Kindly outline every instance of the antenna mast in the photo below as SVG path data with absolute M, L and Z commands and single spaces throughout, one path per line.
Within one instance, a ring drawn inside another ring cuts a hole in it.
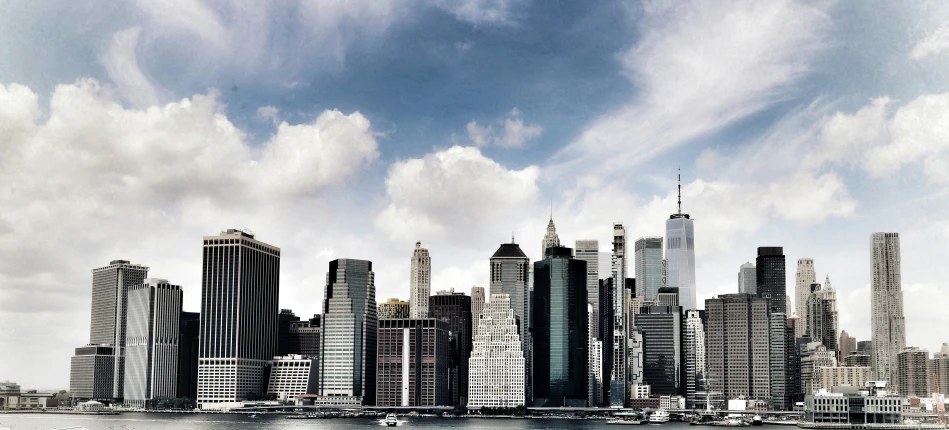
M 682 202 L 681 199 L 681 167 L 679 167 L 678 170 L 678 214 L 680 215 L 682 214 L 681 207 Z

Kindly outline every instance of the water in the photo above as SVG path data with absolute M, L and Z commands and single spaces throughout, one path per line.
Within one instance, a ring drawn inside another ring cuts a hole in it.
M 193 429 L 208 430 L 228 430 L 249 429 L 253 430 L 330 429 L 383 428 L 384 424 L 378 419 L 364 419 L 288 420 L 283 416 L 263 416 L 254 419 L 239 415 L 213 414 L 162 414 L 124 413 L 116 416 L 56 415 L 42 414 L 0 414 L 0 424 L 15 430 L 46 430 L 79 426 L 94 430 L 189 430 Z M 538 430 L 547 429 L 551 430 L 622 429 L 631 427 L 609 425 L 603 420 L 512 419 L 462 418 L 400 417 L 400 430 L 425 429 L 506 430 L 534 429 Z M 636 428 L 644 430 L 685 430 L 688 424 L 680 422 L 670 422 L 660 425 L 646 425 Z

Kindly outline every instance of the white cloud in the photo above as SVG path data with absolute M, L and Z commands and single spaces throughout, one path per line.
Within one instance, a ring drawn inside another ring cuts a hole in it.
M 521 118 L 521 112 L 515 107 L 508 114 L 505 119 L 499 122 L 500 131 L 496 131 L 492 126 L 481 126 L 475 121 L 471 121 L 466 126 L 466 130 L 469 138 L 476 146 L 481 147 L 493 144 L 499 146 L 508 148 L 521 147 L 525 143 L 538 137 L 542 134 L 543 128 L 535 124 L 525 124 Z
M 529 2 L 528 0 L 435 0 L 433 4 L 451 14 L 457 19 L 477 25 L 511 25 L 516 23 L 519 15 Z
M 115 33 L 108 50 L 100 59 L 110 78 L 120 91 L 126 100 L 136 107 L 145 107 L 159 104 L 159 91 L 156 87 L 143 72 L 138 63 L 136 51 L 141 30 L 139 26 Z
M 916 60 L 920 60 L 928 56 L 938 54 L 949 48 L 949 24 L 943 24 L 942 26 L 916 44 L 910 53 L 910 57 Z
M 260 120 L 272 122 L 275 126 L 279 123 L 278 119 L 279 111 L 276 107 L 268 105 L 257 108 L 257 116 Z
M 39 99 L 29 88 L 17 85 L 0 86 L 0 208 L 0 328 L 0 350 L 19 353 L 0 355 L 0 368 L 24 375 L 23 383 L 53 388 L 68 381 L 68 356 L 88 339 L 90 269 L 119 258 L 152 266 L 151 274 L 184 285 L 186 310 L 197 310 L 200 288 L 200 237 L 231 227 L 253 227 L 261 239 L 284 248 L 283 301 L 312 300 L 310 311 L 320 308 L 308 291 L 319 291 L 323 281 L 322 264 L 327 258 L 312 244 L 340 234 L 332 227 L 335 206 L 323 204 L 324 190 L 338 187 L 378 157 L 377 145 L 368 120 L 357 112 L 346 115 L 330 109 L 309 122 L 296 125 L 282 124 L 258 152 L 224 114 L 214 92 L 144 109 L 123 108 L 109 91 L 91 79 L 57 87 L 51 96 L 47 115 L 40 114 Z M 62 329 L 51 332 L 35 322 L 45 318 L 55 319 Z M 344 236 L 329 241 L 345 252 L 354 250 Z
M 760 2 L 738 0 L 712 3 L 692 1 L 650 3 L 646 5 L 637 33 L 641 35 L 635 46 L 619 57 L 631 80 L 640 88 L 634 101 L 597 119 L 554 158 L 558 169 L 571 170 L 583 166 L 600 166 L 603 173 L 625 170 L 670 149 L 712 132 L 760 110 L 785 97 L 791 85 L 810 70 L 810 61 L 827 43 L 825 39 L 830 22 L 824 11 L 805 3 L 788 1 Z

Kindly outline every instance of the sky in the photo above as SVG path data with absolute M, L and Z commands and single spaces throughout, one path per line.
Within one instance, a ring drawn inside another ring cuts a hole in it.
M 757 246 L 783 246 L 787 257 L 788 292 L 792 297 L 796 259 L 813 257 L 819 281 L 829 276 L 837 292 L 841 328 L 861 340 L 870 339 L 870 234 L 879 231 L 900 233 L 907 344 L 937 350 L 947 339 L 949 286 L 949 3 L 938 1 L 606 1 L 468 0 L 104 1 L 82 0 L 42 2 L 12 0 L 0 16 L 0 377 L 37 389 L 67 388 L 71 354 L 90 339 L 91 270 L 120 258 L 150 267 L 149 275 L 183 286 L 185 311 L 200 310 L 201 238 L 229 228 L 249 228 L 261 240 L 281 248 L 280 305 L 304 317 L 320 312 L 328 262 L 339 257 L 373 260 L 378 300 L 408 297 L 410 259 L 416 240 L 431 251 L 433 291 L 487 284 L 490 255 L 512 236 L 535 261 L 551 213 L 562 243 L 594 238 L 608 252 L 614 222 L 624 222 L 631 242 L 641 236 L 663 236 L 665 219 L 676 210 L 676 175 L 681 168 L 683 210 L 694 218 L 698 301 L 736 291 L 739 265 L 754 260 Z

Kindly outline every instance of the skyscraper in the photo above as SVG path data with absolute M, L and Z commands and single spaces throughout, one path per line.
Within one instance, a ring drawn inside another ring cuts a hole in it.
M 429 251 L 421 246 L 420 242 L 416 242 L 411 261 L 410 288 L 410 318 L 415 319 L 428 318 L 428 305 L 431 288 L 431 262 Z
M 700 400 L 696 393 L 705 390 L 704 382 L 706 371 L 706 349 L 705 332 L 702 315 L 705 311 L 693 310 L 685 311 L 682 331 L 683 341 L 682 353 L 683 357 L 683 383 L 688 408 L 698 408 Z
M 552 219 L 552 212 L 551 217 L 547 226 L 545 235 L 542 242 L 542 247 L 540 255 L 542 259 L 546 254 L 546 250 L 547 248 L 560 246 L 560 242 L 559 237 L 556 232 L 556 228 Z
M 706 300 L 706 311 L 708 315 L 707 344 L 708 383 L 710 391 L 723 394 L 727 398 L 736 398 L 740 396 L 754 400 L 767 400 L 771 398 L 770 375 L 770 327 L 768 313 L 768 301 L 763 298 L 746 294 L 726 294 Z
M 757 294 L 756 269 L 755 265 L 749 262 L 747 262 L 741 265 L 738 275 L 738 292 L 742 294 Z
M 943 343 L 939 352 L 934 353 L 933 359 L 931 361 L 932 378 L 935 385 L 931 388 L 933 393 L 949 394 L 949 344 Z
M 838 356 L 838 362 L 842 362 L 846 357 L 856 352 L 857 345 L 856 338 L 849 335 L 845 330 L 841 330 L 838 340 L 838 347 L 839 351 Z
M 378 325 L 375 301 L 374 274 L 371 261 L 351 259 L 337 259 L 329 263 L 323 303 L 323 333 L 319 393 L 318 401 L 322 404 L 351 405 L 371 405 L 375 404 L 377 329 Z
M 788 394 L 787 355 L 787 341 L 786 337 L 787 325 L 787 319 L 784 313 L 772 312 L 769 316 L 769 338 L 770 382 L 771 387 L 770 404 L 770 410 L 791 410 L 791 405 Z
M 785 258 L 782 247 L 759 247 L 756 262 L 756 271 L 757 295 L 768 300 L 770 312 L 786 313 L 786 293 Z
M 318 360 L 321 354 L 320 350 L 322 341 L 322 315 L 316 314 L 312 319 L 293 323 L 290 328 L 289 338 L 290 348 L 289 346 L 290 355 L 301 355 L 305 357 L 314 358 Z M 313 374 L 318 375 L 319 368 L 317 360 L 317 366 Z
M 667 286 L 679 288 L 680 297 L 679 301 L 684 310 L 697 310 L 696 294 L 694 235 L 694 224 L 689 215 L 682 213 L 681 202 L 681 175 L 679 175 L 680 182 L 678 186 L 679 190 L 678 211 L 666 221 L 666 236 Z
M 290 329 L 293 324 L 300 321 L 300 318 L 293 313 L 291 309 L 281 309 L 278 315 L 278 345 L 276 355 L 281 356 L 291 355 L 291 353 L 289 345 Z
M 660 237 L 641 237 L 635 243 L 635 271 L 636 287 L 635 296 L 645 298 L 645 300 L 654 300 L 661 287 L 663 287 L 662 282 L 663 239 Z
M 513 243 L 502 244 L 490 259 L 490 293 L 493 298 L 497 294 L 505 294 L 509 296 L 508 302 L 520 322 L 519 331 L 523 354 L 529 360 L 524 364 L 529 371 L 530 361 L 529 363 L 531 339 L 528 328 L 530 320 L 530 309 L 528 273 L 530 265 L 530 261 L 517 244 Z
M 644 306 L 640 313 L 636 315 L 636 327 L 642 334 L 643 344 L 643 375 L 646 384 L 650 385 L 652 393 L 656 395 L 679 395 L 681 390 L 682 354 L 681 348 L 682 342 L 682 308 L 678 306 Z
M 901 287 L 901 274 L 900 245 L 898 233 L 872 233 L 870 242 L 871 264 L 871 319 L 873 352 L 872 357 L 872 365 L 877 379 L 889 381 L 892 386 L 898 386 L 896 370 L 896 354 L 904 349 L 906 345 L 905 324 L 903 310 L 903 295 Z
M 624 407 L 627 399 L 628 384 L 627 339 L 628 335 L 625 282 L 627 270 L 626 253 L 626 233 L 623 224 L 614 222 L 613 235 L 612 273 L 611 279 L 612 289 L 612 339 L 611 343 L 612 348 L 610 362 L 611 366 L 610 381 L 610 405 L 616 407 Z
M 377 388 L 377 406 L 445 406 L 450 404 L 449 377 L 449 325 L 447 321 L 434 318 L 422 319 L 380 319 L 378 333 Z
M 507 294 L 492 294 L 491 299 L 482 313 L 478 334 L 474 341 L 470 362 L 468 407 L 514 408 L 525 404 L 526 396 L 525 359 L 519 334 L 519 322 L 512 305 L 510 298 Z
M 118 400 L 124 397 L 123 384 L 124 380 L 127 304 L 127 296 L 129 288 L 141 284 L 147 276 L 149 268 L 136 264 L 131 264 L 125 260 L 112 260 L 108 266 L 93 269 L 92 304 L 91 318 L 90 345 L 113 345 L 112 388 L 112 399 Z
M 410 309 L 411 307 L 410 302 L 401 301 L 397 298 L 388 298 L 386 302 L 379 303 L 377 307 L 377 315 L 378 319 L 401 319 L 410 318 Z
M 128 292 L 128 305 L 126 347 L 125 396 L 124 402 L 127 406 L 145 408 L 148 401 L 158 397 L 175 397 L 177 393 L 180 322 L 182 302 L 182 292 L 180 286 L 172 285 L 166 280 L 149 278 L 141 285 L 131 287 Z
M 599 247 L 598 240 L 577 240 L 575 243 L 575 258 L 586 262 L 587 272 L 586 284 L 587 292 L 587 302 L 593 305 L 594 311 L 598 313 L 599 299 Z
M 811 292 L 811 285 L 816 283 L 816 276 L 813 259 L 809 258 L 797 259 L 797 268 L 795 276 L 795 311 L 800 318 L 804 321 L 808 320 L 807 310 L 808 306 L 807 302 Z M 802 324 L 797 327 L 796 337 L 801 337 L 805 336 L 806 324 Z
M 485 304 L 485 292 L 484 287 L 477 286 L 473 286 L 471 290 L 472 306 L 472 339 L 477 335 L 478 325 L 478 321 Z
M 446 322 L 453 353 L 449 363 L 451 375 L 450 380 L 451 404 L 466 404 L 468 393 L 468 380 L 469 362 L 472 346 L 472 325 L 474 321 L 471 313 L 472 301 L 470 296 L 452 290 L 446 291 L 439 291 L 429 298 L 429 311 L 432 318 L 438 319 Z
M 199 343 L 200 325 L 200 314 L 195 312 L 182 312 L 179 318 L 179 345 L 178 368 L 177 397 L 195 400 L 197 396 L 197 388 L 200 342 Z
M 930 386 L 930 369 L 929 354 L 928 350 L 922 349 L 915 347 L 909 347 L 897 353 L 897 364 L 896 369 L 899 373 L 897 391 L 901 396 L 910 397 L 929 397 L 933 392 Z
M 535 406 L 587 406 L 588 355 L 587 277 L 586 262 L 572 258 L 572 249 L 555 245 L 547 249 L 545 259 L 534 263 L 534 292 L 532 309 L 533 351 L 533 394 Z
M 808 296 L 806 309 L 807 319 L 806 336 L 816 342 L 820 342 L 830 351 L 834 352 L 836 358 L 838 355 L 838 314 L 836 302 L 836 292 L 832 287 L 828 277 L 824 285 L 814 283 L 811 287 L 812 293 Z
M 280 249 L 256 239 L 250 232 L 234 229 L 229 229 L 216 236 L 203 237 L 202 289 L 197 403 L 202 409 L 215 408 L 213 404 L 238 401 L 253 393 L 260 394 L 265 388 L 265 368 L 276 353 L 278 342 L 278 313 Z

